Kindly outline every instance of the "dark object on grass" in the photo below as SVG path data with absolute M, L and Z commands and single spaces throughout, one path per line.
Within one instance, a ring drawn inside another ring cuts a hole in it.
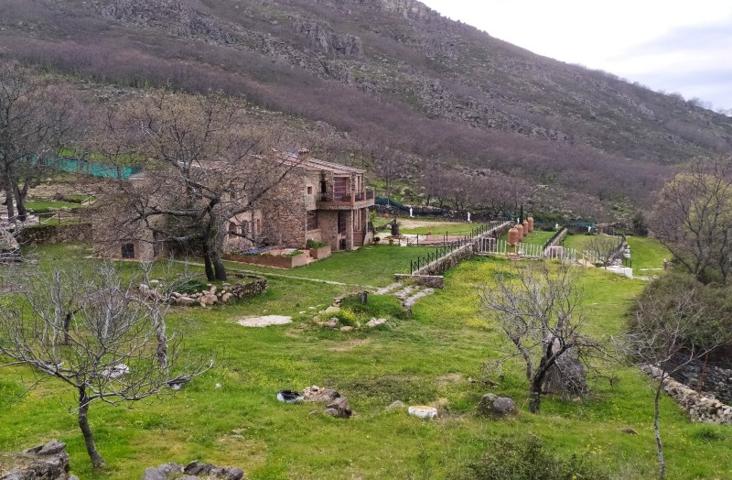
M 299 403 L 303 401 L 303 398 L 300 392 L 289 390 L 282 390 L 277 393 L 277 400 L 284 403 Z

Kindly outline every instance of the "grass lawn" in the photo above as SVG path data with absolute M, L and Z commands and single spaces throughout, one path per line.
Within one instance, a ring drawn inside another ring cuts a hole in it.
M 523 243 L 528 244 L 532 244 L 543 245 L 553 237 L 556 232 L 550 231 L 535 230 L 530 233 L 523 239 Z
M 653 478 L 655 455 L 652 432 L 652 394 L 649 381 L 635 369 L 612 364 L 599 366 L 619 379 L 613 387 L 599 377 L 592 382 L 593 396 L 582 402 L 546 398 L 540 416 L 526 412 L 526 385 L 519 364 L 507 364 L 504 378 L 493 389 L 482 383 L 485 361 L 499 356 L 508 346 L 496 323 L 480 314 L 478 289 L 511 265 L 506 260 L 478 259 L 463 263 L 447 275 L 446 288 L 416 304 L 412 317 L 392 323 L 388 328 L 347 334 L 315 327 L 308 321 L 314 311 L 352 288 L 272 277 L 266 295 L 239 305 L 201 309 L 177 309 L 170 315 L 170 329 L 184 332 L 185 343 L 191 352 L 217 356 L 216 368 L 178 392 L 127 407 L 93 404 L 90 416 L 99 446 L 109 465 L 103 472 L 92 473 L 73 414 L 74 394 L 51 379 L 23 396 L 23 385 L 33 380 L 30 372 L 19 367 L 0 370 L 0 450 L 18 450 L 55 437 L 68 443 L 74 473 L 85 479 L 126 480 L 140 478 L 145 467 L 172 461 L 184 462 L 196 459 L 244 468 L 249 479 L 448 479 L 466 463 L 479 457 L 492 439 L 534 434 L 561 453 L 584 456 L 618 473 L 618 480 Z M 663 425 L 669 465 L 669 479 L 732 479 L 732 432 L 726 427 L 691 425 L 671 399 L 663 398 Z M 582 269 L 589 334 L 604 338 L 621 331 L 628 306 L 644 285 L 597 269 Z M 277 389 L 300 388 L 314 384 L 332 386 L 348 397 L 356 415 L 348 421 L 325 417 L 314 405 L 284 405 L 274 400 Z M 486 391 L 514 396 L 521 410 L 515 419 L 496 421 L 477 417 L 474 406 Z M 380 272 L 397 268 L 385 259 L 401 264 L 403 248 L 375 247 L 351 255 L 381 262 L 372 270 L 367 260 L 358 266 L 369 283 L 383 283 L 389 277 Z M 388 412 L 385 408 L 397 399 L 413 405 L 441 400 L 448 404 L 448 415 L 431 423 L 415 419 L 402 411 Z M 293 314 L 292 326 L 248 330 L 235 324 L 237 317 L 257 314 Z M 350 277 L 346 260 L 336 257 L 295 271 L 342 280 Z M 39 250 L 43 265 L 85 254 L 81 248 L 57 247 Z M 625 428 L 636 429 L 638 436 L 621 432 Z
M 671 252 L 656 239 L 644 237 L 629 236 L 627 237 L 631 250 L 633 269 L 638 273 L 642 275 L 645 273 L 658 273 L 658 271 L 663 269 L 664 260 L 673 258 Z
M 287 270 L 269 268 L 232 262 L 226 262 L 231 268 L 284 275 L 304 277 L 368 286 L 384 286 L 393 282 L 395 273 L 408 273 L 410 260 L 434 250 L 430 247 L 419 247 L 415 246 L 403 247 L 384 245 L 370 245 L 362 248 L 355 252 L 336 252 L 326 259 L 305 266 Z
M 433 234 L 434 235 L 442 235 L 446 234 L 453 235 L 466 235 L 480 225 L 480 223 L 454 222 L 437 219 L 419 218 L 404 218 L 397 218 L 400 225 L 400 232 L 404 234 L 421 235 Z
M 82 207 L 81 203 L 43 199 L 30 199 L 26 201 L 26 206 L 28 210 L 34 213 L 45 213 L 62 209 L 76 209 Z

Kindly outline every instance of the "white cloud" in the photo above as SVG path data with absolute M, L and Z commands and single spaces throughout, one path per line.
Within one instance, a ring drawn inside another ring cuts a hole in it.
M 732 55 L 732 3 L 728 0 L 617 0 L 610 2 L 584 0 L 526 0 L 519 2 L 512 0 L 423 0 L 427 5 L 449 17 L 475 26 L 494 36 L 546 56 L 611 72 L 625 78 L 642 82 L 653 88 L 682 92 L 686 97 L 699 96 L 719 107 L 732 108 L 732 66 L 727 66 Z M 710 79 L 705 87 L 705 76 Z

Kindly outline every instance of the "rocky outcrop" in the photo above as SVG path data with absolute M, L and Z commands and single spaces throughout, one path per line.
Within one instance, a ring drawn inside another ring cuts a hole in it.
M 663 387 L 664 391 L 676 401 L 687 413 L 693 422 L 721 424 L 732 424 L 732 406 L 727 405 L 712 397 L 706 396 L 671 378 L 665 378 Z M 641 367 L 643 371 L 656 379 L 660 379 L 662 373 L 659 368 L 650 365 L 646 365 Z
M 79 480 L 74 476 L 69 474 L 69 457 L 65 448 L 65 444 L 58 441 L 53 440 L 45 444 L 27 450 L 20 454 L 0 455 L 0 480 Z
M 361 55 L 363 51 L 362 41 L 359 37 L 349 34 L 343 34 L 335 32 L 331 27 L 324 23 L 308 20 L 300 19 L 296 19 L 294 23 L 297 33 L 307 39 L 309 47 L 320 53 L 333 56 L 353 57 L 357 57 Z
M 195 461 L 183 466 L 174 463 L 164 464 L 154 468 L 149 468 L 145 470 L 142 480 L 193 480 L 197 479 L 216 480 L 243 480 L 245 477 L 244 471 L 239 468 L 231 467 L 220 467 Z

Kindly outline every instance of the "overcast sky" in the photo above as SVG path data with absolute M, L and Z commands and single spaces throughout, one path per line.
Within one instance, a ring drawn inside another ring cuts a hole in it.
M 468 23 L 496 37 L 552 58 L 610 72 L 630 80 L 639 82 L 656 90 L 681 93 L 686 99 L 696 97 L 712 104 L 714 108 L 732 109 L 732 0 L 615 0 L 611 2 L 591 0 L 421 0 L 447 17 Z

